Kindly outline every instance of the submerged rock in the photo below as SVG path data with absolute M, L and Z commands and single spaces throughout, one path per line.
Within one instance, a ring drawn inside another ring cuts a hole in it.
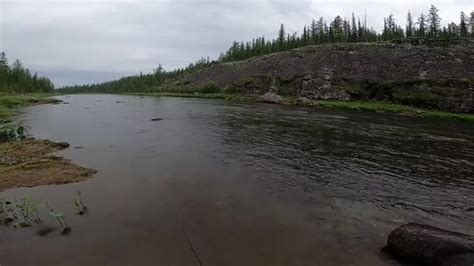
M 38 229 L 37 234 L 40 236 L 46 236 L 51 233 L 55 231 L 56 230 L 58 229 L 56 227 L 48 226 L 43 226 Z
M 424 265 L 449 265 L 470 266 L 474 265 L 474 236 L 464 234 L 445 230 L 427 225 L 413 223 L 409 223 L 398 228 L 391 232 L 388 238 L 388 242 L 385 250 L 392 254 L 396 258 L 403 261 Z
M 70 147 L 70 144 L 66 142 L 56 142 L 58 143 L 54 143 L 53 145 L 58 148 L 61 149 L 65 149 Z
M 271 103 L 281 103 L 283 100 L 284 99 L 280 96 L 272 92 L 268 92 L 261 96 L 260 97 L 260 98 L 262 102 Z
M 71 227 L 66 227 L 61 230 L 61 235 L 68 235 L 70 234 L 72 230 Z
M 160 121 L 164 119 L 161 118 L 153 118 L 149 120 L 153 121 Z

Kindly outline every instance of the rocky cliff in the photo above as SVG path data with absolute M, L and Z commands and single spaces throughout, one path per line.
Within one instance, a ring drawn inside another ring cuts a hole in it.
M 270 91 L 283 95 L 288 95 L 313 99 L 356 100 L 380 100 L 411 105 L 419 107 L 438 109 L 461 113 L 474 113 L 474 40 L 462 44 L 445 47 L 436 47 L 384 44 L 350 44 L 311 46 L 286 52 L 252 58 L 245 61 L 212 65 L 207 68 L 190 74 L 169 85 L 187 89 L 203 87 L 211 83 L 226 91 L 260 95 Z

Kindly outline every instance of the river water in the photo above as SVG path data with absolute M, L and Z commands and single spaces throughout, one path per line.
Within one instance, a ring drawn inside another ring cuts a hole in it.
M 379 250 L 385 245 L 388 233 L 399 225 L 410 222 L 424 223 L 470 234 L 474 233 L 474 126 L 469 124 L 370 113 L 335 111 L 261 104 L 244 104 L 217 100 L 106 95 L 77 95 L 58 97 L 71 104 L 34 106 L 26 109 L 17 119 L 29 128 L 30 134 L 37 138 L 68 142 L 72 147 L 59 153 L 75 163 L 98 171 L 97 176 L 82 183 L 7 190 L 1 193 L 1 198 L 16 199 L 27 196 L 41 202 L 45 201 L 65 214 L 73 232 L 68 237 L 53 233 L 46 237 L 37 236 L 34 229 L 16 229 L 0 227 L 0 262 L 1 266 L 18 265 L 199 265 L 199 260 L 204 265 L 399 265 Z M 76 216 L 71 204 L 77 190 L 82 192 L 84 202 L 90 209 L 86 216 Z M 149 119 L 158 117 L 164 119 L 154 122 Z

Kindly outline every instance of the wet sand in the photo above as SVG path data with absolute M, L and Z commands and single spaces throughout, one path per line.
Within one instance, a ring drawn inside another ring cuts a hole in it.
M 24 139 L 26 140 L 12 141 L 0 143 L 0 191 L 13 188 L 24 187 L 31 187 L 54 184 L 63 184 L 83 181 L 91 177 L 96 171 L 89 169 L 75 165 L 69 160 L 54 155 L 53 153 L 64 149 L 70 146 L 66 143 L 57 143 L 46 140 Z

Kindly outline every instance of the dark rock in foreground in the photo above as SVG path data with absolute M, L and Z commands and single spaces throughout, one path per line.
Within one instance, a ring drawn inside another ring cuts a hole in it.
M 409 223 L 398 228 L 391 232 L 388 238 L 388 243 L 385 250 L 392 254 L 395 258 L 405 262 L 414 263 L 424 265 L 443 265 L 474 266 L 474 236 L 472 236 L 456 232 L 449 231 L 431 226 L 413 223 Z

